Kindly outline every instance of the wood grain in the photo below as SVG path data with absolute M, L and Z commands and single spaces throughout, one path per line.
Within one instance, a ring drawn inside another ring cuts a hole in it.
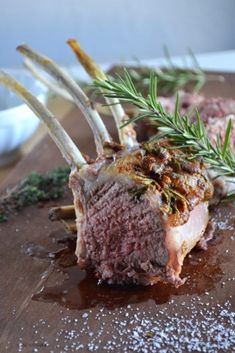
M 59 271 L 55 261 L 46 256 L 41 256 L 41 250 L 54 253 L 61 246 L 50 237 L 52 231 L 62 233 L 64 232 L 59 224 L 49 222 L 47 215 L 49 207 L 59 203 L 48 203 L 42 208 L 32 206 L 23 210 L 8 223 L 0 225 L 0 269 L 0 342 L 1 352 L 52 352 L 57 353 L 81 351 L 88 352 L 92 351 L 91 340 L 96 337 L 96 352 L 124 352 L 132 351 L 128 344 L 136 314 L 143 313 L 144 318 L 155 321 L 160 331 L 164 329 L 162 322 L 173 315 L 196 315 L 200 321 L 199 313 L 193 314 L 192 303 L 200 303 L 202 309 L 208 305 L 222 305 L 230 299 L 231 309 L 235 310 L 234 295 L 234 281 L 229 279 L 235 278 L 235 261 L 232 252 L 234 245 L 233 237 L 235 226 L 235 205 L 226 206 L 222 205 L 212 212 L 212 216 L 220 222 L 224 222 L 225 226 L 217 228 L 215 240 L 206 252 L 193 253 L 192 258 L 188 258 L 184 267 L 184 274 L 189 276 L 186 285 L 176 290 L 170 286 L 157 285 L 152 288 L 136 288 L 131 291 L 126 289 L 122 295 L 115 289 L 104 294 L 95 283 L 84 290 L 79 279 L 75 280 L 74 289 L 69 288 L 69 270 Z M 33 170 L 40 172 L 46 172 L 54 168 L 65 164 L 57 148 L 47 135 L 35 147 L 25 158 L 20 161 L 1 186 L 1 192 L 19 180 Z M 63 125 L 83 152 L 95 156 L 95 150 L 91 132 L 79 111 L 74 110 L 63 119 Z M 32 296 L 46 286 L 50 288 L 60 287 L 62 283 L 73 295 L 63 302 L 56 297 L 43 301 L 32 300 Z M 235 76 L 226 75 L 227 85 L 207 85 L 206 92 L 211 95 L 235 95 Z M 130 318 L 122 335 L 118 336 L 115 327 L 125 319 L 127 314 Z M 81 295 L 86 303 L 83 309 L 69 308 L 81 300 Z M 66 204 L 72 200 L 69 189 L 60 204 Z M 38 255 L 30 256 L 28 250 L 41 248 Z M 113 124 L 110 119 L 105 119 L 109 129 L 114 132 Z M 106 349 L 108 340 L 116 342 L 110 350 Z M 165 316 L 160 320 L 158 316 L 162 312 Z M 76 268 L 72 266 L 71 271 L 76 274 Z M 180 333 L 175 332 L 176 338 L 180 337 Z M 174 305 L 169 303 L 174 300 Z M 206 340 L 205 334 L 202 339 Z

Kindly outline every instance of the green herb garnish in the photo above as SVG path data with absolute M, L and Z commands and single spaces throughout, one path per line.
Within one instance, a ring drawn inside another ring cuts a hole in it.
M 31 173 L 21 181 L 15 187 L 11 189 L 6 191 L 4 195 L 0 197 L 0 223 L 7 221 L 10 215 L 13 211 L 17 211 L 27 206 L 41 202 L 46 201 L 52 200 L 56 200 L 62 197 L 64 193 L 65 187 L 68 181 L 70 170 L 69 168 L 57 168 L 46 175 L 42 175 L 38 173 L 34 172 Z
M 177 92 L 178 90 L 186 88 L 194 92 L 198 92 L 202 88 L 205 83 L 207 79 L 213 79 L 220 80 L 223 78 L 219 75 L 211 77 L 213 75 L 207 76 L 204 72 L 200 67 L 197 61 L 195 56 L 191 50 L 188 51 L 189 53 L 190 60 L 192 64 L 192 68 L 188 68 L 184 69 L 177 66 L 172 62 L 170 54 L 167 48 L 168 47 L 164 47 L 164 51 L 166 63 L 161 69 L 157 67 L 153 68 L 146 67 L 137 59 L 137 67 L 129 68 L 129 75 L 136 88 L 140 90 L 144 89 L 149 87 L 150 79 L 150 73 L 154 72 L 157 78 L 158 82 L 158 90 L 159 94 L 164 95 L 171 95 Z M 123 77 L 123 70 L 120 70 L 120 76 Z
M 154 72 L 150 76 L 148 94 L 145 98 L 136 88 L 127 70 L 125 70 L 124 77 L 117 76 L 116 80 L 108 79 L 106 80 L 98 79 L 94 81 L 95 86 L 104 90 L 104 95 L 111 98 L 118 98 L 120 101 L 132 104 L 139 109 L 139 115 L 127 121 L 123 126 L 147 117 L 152 120 L 158 132 L 152 139 L 162 139 L 167 138 L 171 143 L 179 148 L 189 150 L 191 154 L 189 158 L 196 158 L 200 157 L 207 164 L 216 171 L 218 176 L 235 176 L 235 157 L 232 153 L 229 142 L 231 130 L 231 121 L 228 123 L 226 131 L 225 138 L 223 142 L 218 138 L 216 145 L 212 145 L 206 133 L 204 125 L 200 117 L 198 112 L 196 112 L 196 121 L 191 123 L 188 116 L 180 116 L 179 111 L 179 98 L 176 99 L 175 110 L 174 114 L 167 113 L 163 108 L 161 104 L 157 102 L 156 93 L 157 95 L 157 78 Z

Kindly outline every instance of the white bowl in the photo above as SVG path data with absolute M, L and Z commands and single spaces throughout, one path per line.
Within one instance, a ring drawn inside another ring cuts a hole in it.
M 0 87 L 0 166 L 8 164 L 18 158 L 19 152 L 19 148 L 36 130 L 40 122 L 33 112 L 13 93 L 1 86 Z M 6 71 L 26 87 L 32 94 L 38 98 L 41 103 L 46 104 L 46 93 L 47 91 L 45 87 L 34 79 L 26 70 L 7 70 Z

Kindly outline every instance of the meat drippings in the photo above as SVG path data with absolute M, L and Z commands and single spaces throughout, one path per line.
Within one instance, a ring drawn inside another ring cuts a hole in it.
M 225 224 L 217 217 L 213 220 L 216 222 L 216 232 L 215 237 L 211 242 L 207 251 L 201 251 L 193 250 L 185 259 L 182 275 L 188 278 L 185 284 L 177 289 L 168 284 L 158 283 L 152 286 L 145 287 L 141 286 L 116 286 L 104 284 L 97 284 L 97 278 L 90 272 L 80 270 L 76 263 L 76 258 L 74 254 L 75 246 L 75 239 L 65 235 L 62 238 L 62 230 L 58 231 L 59 237 L 57 240 L 67 251 L 54 252 L 60 253 L 59 257 L 55 257 L 53 261 L 55 266 L 54 270 L 50 276 L 45 282 L 38 292 L 33 295 L 32 300 L 56 303 L 69 309 L 75 309 L 79 310 L 88 309 L 98 306 L 113 309 L 131 304 L 146 302 L 151 299 L 157 304 L 167 303 L 173 298 L 179 296 L 200 296 L 215 289 L 219 284 L 224 275 L 223 266 L 229 261 L 231 261 L 231 255 L 226 253 L 227 243 L 230 238 L 228 232 L 232 233 L 232 229 L 228 231 L 224 230 Z M 53 238 L 57 237 L 57 233 L 52 233 Z M 60 274 L 59 280 L 58 273 Z

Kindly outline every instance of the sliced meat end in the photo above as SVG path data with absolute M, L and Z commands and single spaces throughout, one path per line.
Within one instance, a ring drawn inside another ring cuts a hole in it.
M 134 184 L 125 177 L 119 177 L 97 185 L 96 190 L 92 188 L 92 194 L 86 196 L 86 211 L 85 218 L 80 227 L 78 244 L 76 253 L 80 263 L 92 266 L 95 270 L 98 278 L 112 284 L 134 283 L 148 285 L 159 281 L 172 283 L 177 287 L 185 282 L 179 277 L 185 256 L 193 248 L 203 235 L 208 221 L 208 202 L 201 203 L 192 210 L 186 223 L 177 227 L 170 227 L 160 208 L 160 202 L 159 195 L 149 190 L 138 197 L 133 196 L 132 192 Z

